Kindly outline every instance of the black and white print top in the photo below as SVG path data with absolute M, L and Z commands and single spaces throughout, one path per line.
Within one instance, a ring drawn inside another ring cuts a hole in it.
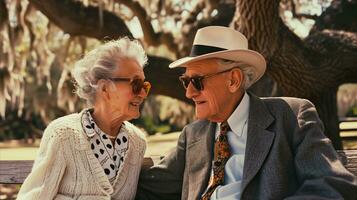
M 123 123 L 116 138 L 114 144 L 114 148 L 111 140 L 107 136 L 96 124 L 93 119 L 91 115 L 91 109 L 88 109 L 83 112 L 82 121 L 82 125 L 85 132 L 90 139 L 91 148 L 95 156 L 99 161 L 104 170 L 105 174 L 107 175 L 110 182 L 113 186 L 114 181 L 122 163 L 124 162 L 125 156 L 128 149 L 128 134 Z

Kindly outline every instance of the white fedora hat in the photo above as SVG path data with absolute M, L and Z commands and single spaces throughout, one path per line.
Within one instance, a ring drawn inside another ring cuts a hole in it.
M 168 68 L 183 67 L 187 67 L 188 63 L 210 58 L 219 58 L 227 60 L 235 61 L 244 63 L 250 66 L 254 72 L 250 78 L 251 84 L 252 84 L 261 78 L 264 73 L 266 69 L 266 62 L 263 56 L 259 53 L 255 51 L 248 49 L 248 40 L 244 35 L 237 31 L 231 28 L 220 26 L 208 26 L 198 30 L 195 37 L 191 51 L 190 56 L 182 58 L 170 64 Z

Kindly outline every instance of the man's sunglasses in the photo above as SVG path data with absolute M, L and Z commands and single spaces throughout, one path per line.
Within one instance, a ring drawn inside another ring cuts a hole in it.
M 219 72 L 211 74 L 210 74 L 203 76 L 196 76 L 190 77 L 183 75 L 179 77 L 179 78 L 183 85 L 186 90 L 191 82 L 192 84 L 197 91 L 202 91 L 204 88 L 202 81 L 205 79 L 218 75 L 223 73 L 228 72 L 238 67 L 235 67 L 233 68 Z
M 142 80 L 143 79 L 139 79 L 123 78 L 109 78 L 109 80 L 116 82 L 124 81 L 125 82 L 130 82 L 131 86 L 132 86 L 132 90 L 133 94 L 138 95 L 140 94 L 142 89 L 144 89 L 145 93 L 148 94 L 151 88 L 151 86 L 150 82 Z

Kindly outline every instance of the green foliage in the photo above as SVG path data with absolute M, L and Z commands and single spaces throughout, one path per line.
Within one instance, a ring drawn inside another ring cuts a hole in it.
M 149 135 L 152 135 L 158 132 L 165 133 L 167 133 L 173 131 L 175 128 L 171 126 L 168 122 L 155 122 L 152 117 L 148 116 L 143 116 L 143 117 L 130 121 L 133 123 L 138 126 L 143 128 Z
M 1 121 L 0 126 L 0 141 L 8 140 L 13 139 L 26 139 L 30 138 L 34 139 L 37 137 L 41 137 L 42 130 L 44 130 L 45 126 L 45 125 L 40 116 L 38 115 L 32 114 L 28 114 L 28 115 L 25 113 L 20 116 L 17 115 L 17 112 L 11 111 L 13 112 L 10 111 L 6 117 L 6 119 Z
M 357 105 L 353 105 L 355 106 L 352 106 L 346 114 L 346 117 L 357 117 Z

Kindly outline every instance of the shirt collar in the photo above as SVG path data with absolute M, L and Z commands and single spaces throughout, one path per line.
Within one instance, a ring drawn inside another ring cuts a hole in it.
M 105 134 L 106 136 L 106 133 L 99 128 L 95 122 L 92 116 L 93 108 L 88 108 L 90 109 L 85 109 L 82 116 L 82 124 L 84 131 L 89 138 L 91 138 L 96 134 Z M 123 123 L 121 127 L 117 136 L 121 133 L 119 132 L 126 132 L 125 123 Z M 84 128 L 87 127 L 89 128 Z
M 234 111 L 230 116 L 227 121 L 233 133 L 234 133 L 238 136 L 241 136 L 243 133 L 243 129 L 245 124 L 247 123 L 249 115 L 250 99 L 249 95 L 245 92 L 243 97 L 241 101 L 237 107 Z

